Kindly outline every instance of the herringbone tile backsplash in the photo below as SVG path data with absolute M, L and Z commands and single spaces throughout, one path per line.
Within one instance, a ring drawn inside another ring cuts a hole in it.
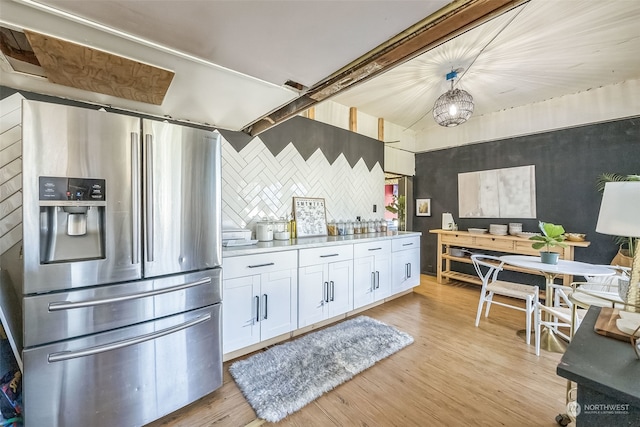
M 354 219 L 359 215 L 362 219 L 375 218 L 382 218 L 384 214 L 384 173 L 380 165 L 376 164 L 370 172 L 362 159 L 352 169 L 342 153 L 331 165 L 319 148 L 306 162 L 291 143 L 275 156 L 268 150 L 258 135 L 238 153 L 223 137 L 222 148 L 222 201 L 223 227 L 237 227 L 255 229 L 255 222 L 263 217 L 274 218 L 288 217 L 292 210 L 292 197 L 311 197 L 324 198 L 327 212 L 327 220 Z M 373 214 L 373 205 L 377 205 L 377 212 Z

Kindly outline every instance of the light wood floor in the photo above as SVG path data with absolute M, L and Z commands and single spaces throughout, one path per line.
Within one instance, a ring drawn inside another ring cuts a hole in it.
M 468 425 L 501 426 L 556 426 L 555 416 L 565 412 L 565 394 L 566 382 L 555 374 L 561 355 L 542 351 L 540 357 L 535 356 L 533 344 L 528 346 L 515 333 L 524 327 L 524 313 L 494 305 L 488 318 L 482 318 L 478 329 L 474 325 L 479 287 L 472 285 L 454 284 L 438 285 L 432 277 L 423 275 L 421 285 L 409 294 L 361 313 L 392 325 L 412 335 L 415 340 L 413 344 L 385 359 L 278 423 L 284 426 L 454 426 Z M 153 423 L 147 427 L 257 426 L 270 423 L 258 419 L 229 374 L 227 361 L 224 366 L 224 384 L 220 389 L 196 402 Z

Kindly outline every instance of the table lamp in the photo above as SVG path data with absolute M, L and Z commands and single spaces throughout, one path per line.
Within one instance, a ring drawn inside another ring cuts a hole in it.
M 626 306 L 625 310 L 630 311 L 640 312 L 640 246 L 640 201 L 640 181 L 627 181 L 623 182 L 606 182 L 596 228 L 596 232 L 609 235 L 629 237 L 630 255 L 634 252 L 632 262 L 629 286 L 625 302 L 632 304 Z

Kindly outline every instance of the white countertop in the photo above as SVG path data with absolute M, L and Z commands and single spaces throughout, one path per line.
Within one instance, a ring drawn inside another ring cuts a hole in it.
M 391 239 L 416 236 L 421 236 L 422 232 L 394 232 L 374 233 L 340 236 L 329 236 L 307 237 L 290 240 L 275 240 L 268 242 L 259 242 L 253 245 L 243 246 L 223 247 L 222 254 L 222 258 L 262 253 L 276 252 L 290 250 L 294 250 L 327 246 L 332 246 L 346 244 L 361 243 L 371 241 Z

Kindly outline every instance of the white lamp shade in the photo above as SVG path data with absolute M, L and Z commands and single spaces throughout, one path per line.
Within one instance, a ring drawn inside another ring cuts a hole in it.
M 597 224 L 596 231 L 603 234 L 628 237 L 640 237 L 640 181 L 632 181 L 628 182 L 606 182 Z

